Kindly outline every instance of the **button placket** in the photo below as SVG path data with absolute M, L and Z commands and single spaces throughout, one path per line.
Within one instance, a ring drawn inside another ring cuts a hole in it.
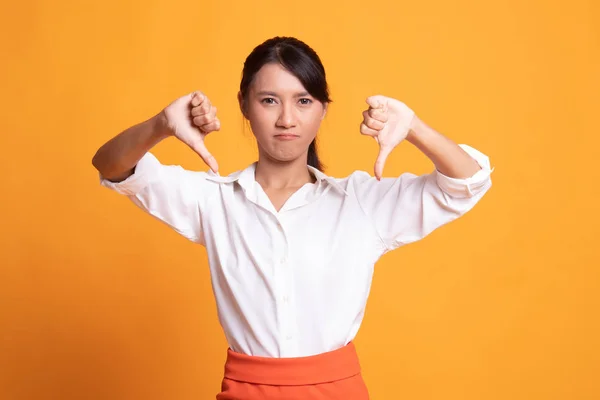
M 278 216 L 277 223 L 281 236 L 280 246 L 275 249 L 274 255 L 279 277 L 278 296 L 277 309 L 280 323 L 279 328 L 282 340 L 281 345 L 282 356 L 293 354 L 295 346 L 294 344 L 295 332 L 294 325 L 295 317 L 292 305 L 292 298 L 293 278 L 289 254 L 289 244 L 281 216 Z

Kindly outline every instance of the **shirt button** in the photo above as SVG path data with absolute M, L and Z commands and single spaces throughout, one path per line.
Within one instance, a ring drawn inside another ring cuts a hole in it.
M 286 341 L 287 339 L 288 341 L 292 339 L 293 338 L 292 335 L 287 335 L 286 337 Z
M 289 303 L 289 296 L 284 296 L 283 299 L 284 303 L 287 304 Z
M 282 264 L 285 264 L 287 261 L 286 257 L 282 257 L 280 260 L 281 265 Z

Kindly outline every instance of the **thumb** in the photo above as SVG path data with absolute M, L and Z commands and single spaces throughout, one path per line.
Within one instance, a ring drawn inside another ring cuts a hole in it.
M 215 158 L 208 150 L 205 145 L 203 140 L 198 140 L 189 144 L 189 147 L 199 155 L 203 160 L 210 168 L 213 172 L 218 173 L 218 164 Z
M 378 180 L 381 180 L 383 173 L 384 167 L 385 161 L 386 163 L 387 158 L 391 152 L 392 148 L 391 148 L 387 146 L 381 146 L 380 144 L 379 153 L 375 163 L 374 170 L 375 175 Z

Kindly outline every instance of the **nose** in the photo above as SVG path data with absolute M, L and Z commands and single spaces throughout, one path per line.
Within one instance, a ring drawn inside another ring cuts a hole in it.
M 286 104 L 282 104 L 281 111 L 279 117 L 275 126 L 287 129 L 294 127 L 296 125 L 294 111 L 292 105 Z

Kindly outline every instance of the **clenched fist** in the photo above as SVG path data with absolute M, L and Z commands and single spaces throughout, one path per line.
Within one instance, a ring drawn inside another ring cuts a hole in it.
M 216 160 L 208 150 L 205 145 L 205 137 L 211 132 L 220 130 L 220 122 L 216 115 L 217 108 L 213 106 L 208 98 L 202 92 L 196 91 L 176 100 L 166 107 L 162 112 L 164 122 L 170 134 L 186 144 L 199 155 L 203 160 L 214 172 L 218 172 L 218 165 Z

